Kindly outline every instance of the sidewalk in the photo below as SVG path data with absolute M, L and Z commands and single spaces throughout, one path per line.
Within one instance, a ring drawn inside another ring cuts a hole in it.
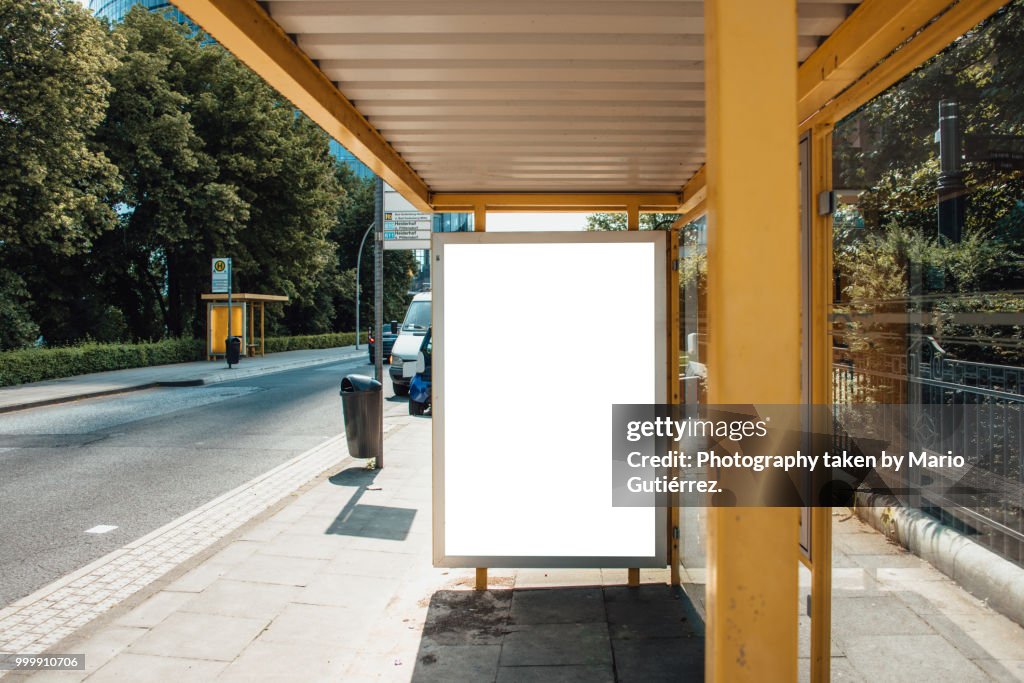
M 699 681 L 703 676 L 703 626 L 688 598 L 667 588 L 667 570 L 643 571 L 641 588 L 626 588 L 626 570 L 492 570 L 489 592 L 473 592 L 473 570 L 434 569 L 431 565 L 431 418 L 403 415 L 404 403 L 388 401 L 385 469 L 367 471 L 362 462 L 346 459 L 276 509 L 239 529 L 217 548 L 170 572 L 162 579 L 47 650 L 53 653 L 85 653 L 86 671 L 9 674 L 5 680 L 62 681 L 385 681 Z M 953 681 L 1024 680 L 1024 630 L 972 597 L 935 569 L 891 543 L 842 508 L 834 514 L 833 681 Z M 806 677 L 810 623 L 801 618 L 801 664 Z M 704 570 L 692 569 L 688 578 L 699 583 Z
M 624 680 L 679 680 L 680 671 L 690 680 L 700 680 L 703 668 L 702 628 L 686 599 L 666 586 L 667 570 L 642 572 L 643 589 L 626 589 L 626 570 L 492 570 L 490 592 L 473 592 L 474 571 L 431 568 L 431 418 L 402 415 L 403 402 L 388 403 L 386 465 L 382 471 L 366 470 L 362 461 L 344 460 L 329 477 L 321 477 L 278 511 L 246 525 L 213 555 L 171 571 L 164 579 L 47 650 L 85 654 L 85 672 L 39 672 L 31 679 L 42 681 L 317 681 L 321 680 L 394 681 L 560 680 L 605 681 Z M 29 673 L 10 673 L 6 680 L 19 680 Z
M 264 357 L 244 358 L 230 371 L 223 361 L 202 361 L 104 372 L 0 388 L 0 412 L 4 412 L 92 397 L 163 386 L 199 386 L 288 370 L 360 358 L 368 359 L 368 351 L 364 343 L 358 351 L 354 346 L 326 349 L 293 351 L 270 354 Z

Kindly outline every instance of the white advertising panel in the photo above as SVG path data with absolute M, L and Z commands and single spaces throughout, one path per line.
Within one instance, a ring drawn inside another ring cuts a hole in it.
M 439 233 L 433 235 L 434 296 L 433 419 L 434 564 L 442 567 L 629 567 L 665 565 L 665 509 L 652 507 L 612 507 L 612 404 L 666 402 L 666 234 L 658 232 L 579 232 L 571 233 Z

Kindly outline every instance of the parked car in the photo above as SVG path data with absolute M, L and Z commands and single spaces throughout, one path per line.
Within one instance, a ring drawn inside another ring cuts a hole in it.
M 428 410 L 432 411 L 432 335 L 429 328 L 423 340 L 417 361 L 416 372 L 410 383 L 409 396 L 409 415 L 422 415 Z
M 383 349 L 384 353 L 383 358 L 383 363 L 389 363 L 393 348 L 398 336 L 398 325 L 397 321 L 391 321 L 390 323 L 383 326 Z M 368 331 L 369 364 L 375 364 L 375 352 L 376 344 L 372 329 Z
M 404 396 L 408 394 L 411 380 L 416 373 L 417 358 L 424 338 L 431 325 L 431 292 L 416 294 L 410 304 L 392 351 L 392 360 L 389 372 L 395 395 Z

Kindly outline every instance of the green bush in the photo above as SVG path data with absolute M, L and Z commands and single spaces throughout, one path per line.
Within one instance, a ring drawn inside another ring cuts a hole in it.
M 0 352 L 0 387 L 105 371 L 161 365 L 206 359 L 205 340 L 187 339 L 171 339 L 151 343 L 86 343 L 75 346 L 51 348 L 34 348 Z M 266 353 L 309 349 L 323 349 L 355 345 L 355 333 L 332 333 L 328 334 L 284 337 L 267 337 Z
M 315 335 L 305 335 L 285 337 L 267 337 L 265 349 L 267 353 L 312 349 L 322 349 L 349 346 L 356 344 L 355 332 L 333 333 Z M 366 341 L 364 335 L 362 341 Z
M 201 360 L 206 352 L 202 340 L 188 339 L 170 339 L 149 343 L 85 343 L 77 346 L 14 350 L 0 353 L 0 386 L 6 386 L 97 372 Z

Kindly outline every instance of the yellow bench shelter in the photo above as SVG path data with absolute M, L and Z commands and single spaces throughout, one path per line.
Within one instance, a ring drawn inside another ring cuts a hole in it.
M 281 295 L 238 293 L 232 294 L 231 311 L 231 326 L 233 335 L 242 338 L 241 354 L 244 356 L 265 355 L 265 303 L 285 303 L 289 301 L 288 296 Z M 228 332 L 228 295 L 224 293 L 208 294 L 201 294 L 201 299 L 207 302 L 207 359 L 212 360 L 224 356 L 226 339 Z M 257 313 L 259 318 L 259 335 L 255 334 Z

